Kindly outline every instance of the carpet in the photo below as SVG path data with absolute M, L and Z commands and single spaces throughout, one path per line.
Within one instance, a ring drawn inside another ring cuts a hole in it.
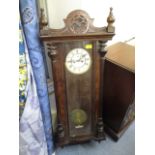
M 95 141 L 91 141 L 83 144 L 71 145 L 66 146 L 63 148 L 57 148 L 56 151 L 56 155 L 135 155 L 135 124 L 134 121 L 126 131 L 122 137 L 116 142 L 111 139 L 107 134 L 106 136 L 106 140 L 99 143 Z

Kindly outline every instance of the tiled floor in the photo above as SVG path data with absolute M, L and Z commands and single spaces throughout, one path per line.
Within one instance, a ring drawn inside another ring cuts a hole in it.
M 76 145 L 67 146 L 63 148 L 58 148 L 56 151 L 56 155 L 135 155 L 135 123 L 132 123 L 131 125 L 125 133 L 119 140 L 118 142 L 115 142 L 107 136 L 106 140 L 100 143 L 93 141 L 92 141 L 88 143 Z

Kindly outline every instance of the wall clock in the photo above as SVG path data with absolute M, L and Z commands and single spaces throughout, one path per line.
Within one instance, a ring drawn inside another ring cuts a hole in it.
M 51 59 L 53 74 L 55 93 L 56 97 L 57 113 L 58 118 L 57 119 L 56 142 L 57 146 L 61 146 L 72 143 L 80 143 L 89 140 L 94 139 L 99 141 L 105 139 L 103 123 L 102 112 L 102 96 L 101 98 L 102 90 L 102 86 L 103 58 L 106 52 L 105 47 L 105 43 L 109 40 L 111 40 L 114 35 L 114 28 L 113 24 L 114 20 L 112 13 L 112 7 L 110 13 L 107 19 L 108 25 L 104 27 L 98 28 L 93 26 L 93 20 L 85 11 L 81 10 L 76 10 L 71 12 L 64 21 L 65 23 L 65 27 L 61 29 L 52 29 L 47 27 L 47 23 L 43 14 L 43 9 L 42 11 L 40 21 L 40 37 L 44 44 L 45 50 L 48 54 Z

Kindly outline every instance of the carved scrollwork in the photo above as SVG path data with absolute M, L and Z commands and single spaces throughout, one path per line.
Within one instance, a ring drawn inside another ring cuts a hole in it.
M 60 139 L 64 137 L 64 128 L 62 124 L 58 124 L 57 129 L 57 135 Z
M 114 29 L 113 25 L 112 25 L 114 21 L 112 13 L 112 9 L 111 9 L 107 20 L 108 24 L 108 26 L 102 27 L 95 27 L 93 24 L 94 19 L 90 17 L 88 13 L 82 10 L 75 10 L 68 14 L 68 16 L 64 19 L 65 27 L 60 29 L 53 29 L 46 26 L 46 21 L 43 15 L 42 16 L 41 21 L 40 32 L 41 38 L 47 37 L 56 38 L 59 40 L 59 38 L 74 36 L 80 37 L 86 35 L 90 38 L 94 39 L 99 36 L 100 37 L 104 38 L 105 36 L 107 39 L 111 39 L 114 34 Z M 69 39 L 68 37 L 67 39 Z M 75 39 L 74 37 L 73 39 Z
M 68 27 L 70 31 L 76 34 L 85 33 L 88 31 L 89 27 L 89 17 L 86 13 L 80 12 L 76 13 L 78 12 L 72 12 L 72 13 L 68 15 L 67 19 L 65 20 L 67 24 L 68 22 Z
M 101 139 L 105 139 L 104 128 L 103 120 L 102 117 L 99 117 L 98 119 L 97 126 L 96 139 L 97 140 L 101 141 L 99 140 Z
M 104 56 L 106 53 L 107 52 L 106 47 L 106 42 L 108 41 L 104 41 L 100 40 L 99 43 L 99 52 L 101 57 L 105 57 Z
M 46 47 L 48 54 L 48 55 L 51 59 L 53 61 L 56 59 L 57 55 L 57 49 L 56 45 L 55 45 L 51 43 L 46 43 Z

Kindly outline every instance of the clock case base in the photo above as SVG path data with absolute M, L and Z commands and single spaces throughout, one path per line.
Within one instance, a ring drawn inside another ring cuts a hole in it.
M 91 136 L 93 137 L 89 136 L 90 137 L 84 137 L 79 140 L 79 137 L 77 140 L 75 139 L 67 141 L 64 142 L 64 140 L 61 144 L 61 142 L 56 142 L 56 147 L 63 147 L 69 145 L 81 144 L 89 142 L 93 140 L 99 142 L 99 144 L 102 140 L 106 140 L 105 134 L 103 137 L 98 137 L 100 138 L 95 137 Z

